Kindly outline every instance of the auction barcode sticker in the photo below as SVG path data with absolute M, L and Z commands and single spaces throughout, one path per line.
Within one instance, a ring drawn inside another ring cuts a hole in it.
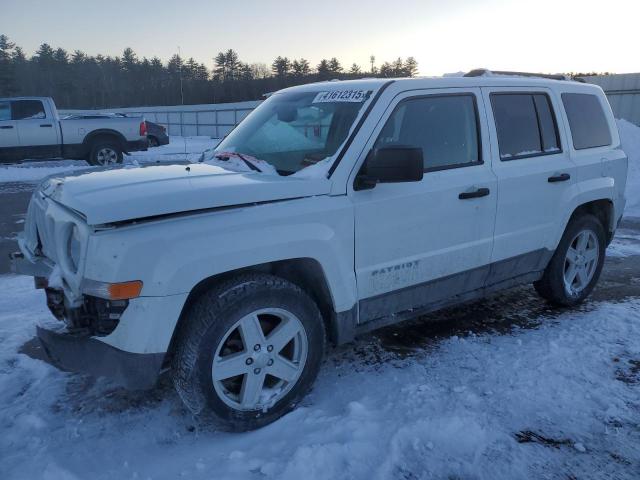
M 339 102 L 362 102 L 367 99 L 370 92 L 363 90 L 344 90 L 340 91 L 331 91 L 319 92 L 314 99 L 312 103 Z

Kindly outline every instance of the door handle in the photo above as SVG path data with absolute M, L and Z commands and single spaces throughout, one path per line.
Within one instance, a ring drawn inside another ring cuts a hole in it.
M 14 127 L 10 125 L 6 125 L 4 126 L 0 126 L 0 129 L 13 129 Z
M 554 176 L 549 177 L 548 180 L 549 183 L 561 182 L 566 181 L 570 179 L 570 174 L 566 173 L 562 173 L 562 174 Z
M 52 126 L 52 124 L 40 124 L 40 127 L 45 128 L 51 128 Z
M 458 198 L 462 200 L 465 199 L 469 199 L 482 197 L 487 196 L 491 193 L 490 192 L 489 188 L 481 187 L 483 188 L 478 188 L 477 190 L 468 192 L 463 192 L 459 194 Z

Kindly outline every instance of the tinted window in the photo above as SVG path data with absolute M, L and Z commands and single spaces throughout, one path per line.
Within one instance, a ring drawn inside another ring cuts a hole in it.
M 523 157 L 560 152 L 560 147 L 554 115 L 549 99 L 546 94 L 512 94 L 491 94 L 491 101 L 495 120 L 501 159 L 506 160 Z
M 533 96 L 537 113 L 538 119 L 542 142 L 542 148 L 546 153 L 560 150 L 560 145 L 557 133 L 557 128 L 554 117 L 548 97 L 542 94 L 537 94 Z
M 612 141 L 608 123 L 598 96 L 587 94 L 582 94 L 566 93 L 561 95 L 567 115 L 575 149 L 583 149 L 610 145 Z
M 42 102 L 37 100 L 18 100 L 16 101 L 12 101 L 12 116 L 13 120 L 36 119 L 44 119 L 46 116 Z
M 423 151 L 425 170 L 451 167 L 471 164 L 480 162 L 478 129 L 475 100 L 473 95 L 459 95 L 455 96 L 438 96 L 410 99 L 400 103 L 387 121 L 373 148 L 395 145 L 421 147 Z
M 9 102 L 0 102 L 0 121 L 4 121 L 11 120 L 11 111 Z

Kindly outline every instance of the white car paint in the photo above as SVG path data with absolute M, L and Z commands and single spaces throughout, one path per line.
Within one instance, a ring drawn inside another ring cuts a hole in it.
M 208 164 L 191 164 L 189 165 L 173 165 L 114 169 L 96 172 L 80 172 L 74 176 L 50 179 L 42 188 L 45 193 L 58 202 L 81 214 L 89 225 L 103 224 L 190 211 L 317 195 L 329 194 L 330 181 L 325 178 L 303 180 L 294 176 L 264 175 L 257 172 L 239 173 Z
M 357 311 L 362 302 L 403 289 L 479 268 L 537 250 L 554 251 L 574 209 L 591 200 L 609 200 L 612 205 L 610 232 L 614 231 L 623 210 L 627 159 L 619 147 L 619 139 L 612 114 L 600 87 L 564 81 L 494 76 L 465 78 L 402 79 L 386 85 L 386 80 L 332 82 L 295 87 L 286 91 L 323 91 L 372 88 L 379 95 L 349 141 L 345 143 L 328 174 L 310 178 L 231 172 L 209 165 L 171 166 L 84 173 L 73 177 L 51 177 L 33 198 L 20 246 L 24 255 L 33 261 L 61 265 L 65 296 L 74 303 L 82 300 L 82 279 L 106 282 L 143 281 L 142 297 L 132 300 L 113 333 L 96 339 L 125 351 L 137 353 L 166 353 L 187 295 L 201 280 L 238 269 L 281 260 L 307 258 L 319 263 L 328 287 L 334 312 Z M 459 92 L 472 94 L 477 98 L 484 164 L 426 173 L 422 182 L 377 185 L 372 190 L 355 191 L 353 185 L 358 171 L 394 106 L 404 98 Z M 557 118 L 563 153 L 511 162 L 500 161 L 489 93 L 508 90 L 549 93 Z M 564 92 L 592 93 L 602 99 L 613 142 L 607 147 L 578 151 L 570 147 L 570 134 L 560 96 Z M 77 273 L 70 270 L 64 247 L 69 222 L 80 226 L 82 253 Z M 460 203 L 458 193 L 481 187 L 490 188 L 490 196 Z M 571 173 L 571 182 L 548 184 L 547 177 L 562 172 Z M 45 248 L 37 252 L 36 227 Z

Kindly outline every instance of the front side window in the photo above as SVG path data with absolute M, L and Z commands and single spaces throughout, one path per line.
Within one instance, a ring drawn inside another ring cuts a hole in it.
M 554 113 L 547 95 L 542 93 L 495 93 L 490 96 L 495 121 L 501 161 L 557 153 L 561 151 Z
M 0 102 L 0 121 L 6 121 L 11 120 L 11 112 L 10 103 L 8 102 Z
M 46 118 L 45 110 L 41 101 L 37 100 L 18 100 L 16 101 L 12 101 L 12 119 L 15 120 L 42 119 Z
M 562 100 L 568 119 L 574 146 L 576 150 L 605 146 L 611 145 L 612 141 L 611 134 L 606 117 L 599 99 L 596 95 L 586 94 L 562 93 Z
M 306 167 L 333 156 L 344 142 L 359 116 L 370 99 L 372 92 L 361 90 L 340 90 L 334 91 L 288 92 L 274 94 L 255 110 L 234 130 L 221 142 L 214 152 L 233 152 L 251 156 L 269 163 L 281 174 L 286 175 L 294 173 Z
M 422 148 L 424 161 L 425 171 L 436 170 L 481 163 L 475 95 L 430 96 L 404 100 L 395 109 L 387 121 L 373 148 L 389 146 L 408 146 Z

